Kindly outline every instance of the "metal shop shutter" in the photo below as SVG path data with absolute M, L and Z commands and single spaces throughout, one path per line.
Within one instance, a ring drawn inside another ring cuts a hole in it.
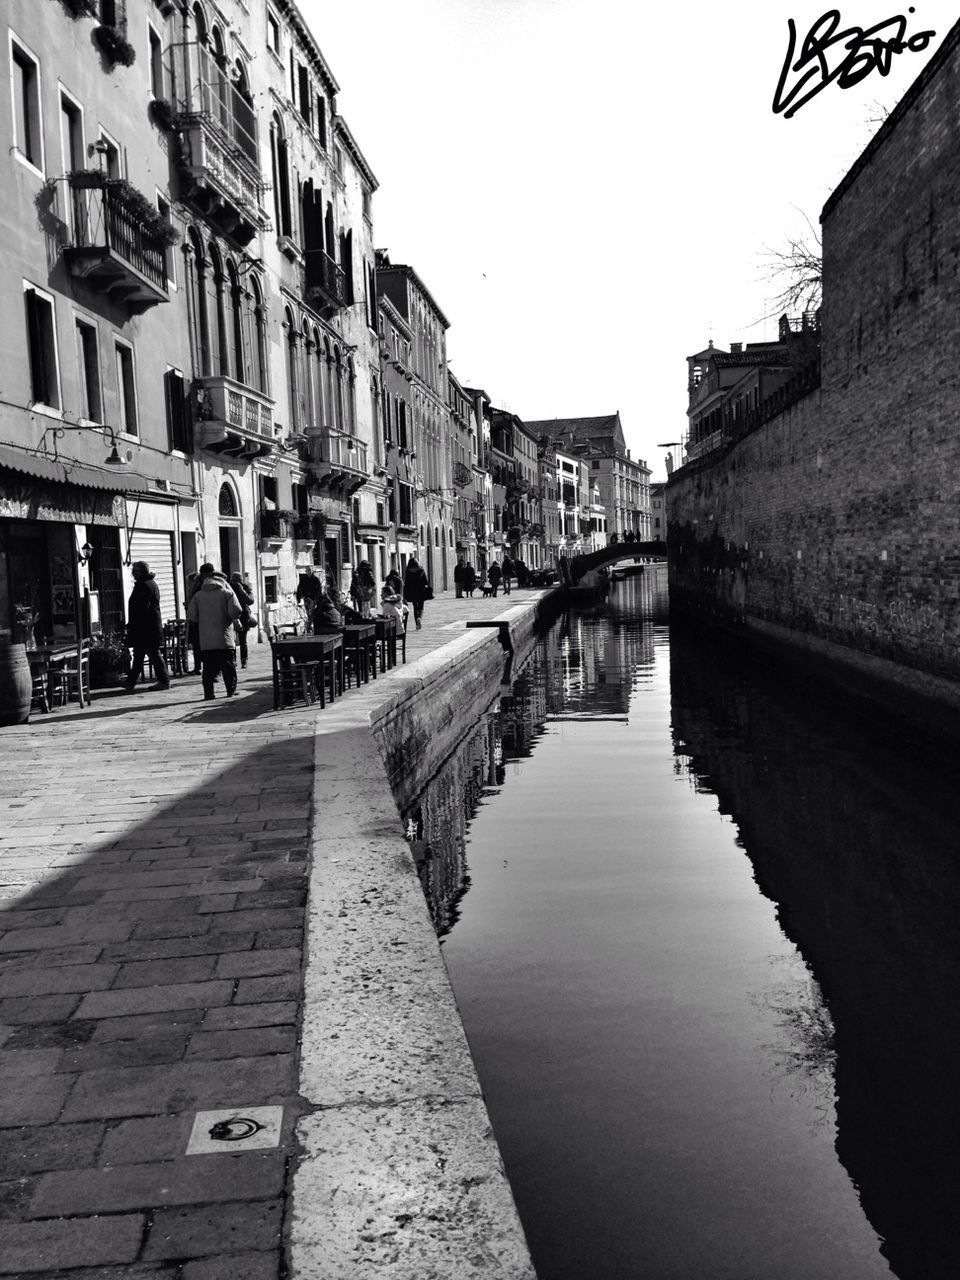
M 164 622 L 177 617 L 176 569 L 173 552 L 172 535 L 168 532 L 136 530 L 131 531 L 130 544 L 130 562 L 146 561 L 154 575 L 159 590 L 161 614 Z

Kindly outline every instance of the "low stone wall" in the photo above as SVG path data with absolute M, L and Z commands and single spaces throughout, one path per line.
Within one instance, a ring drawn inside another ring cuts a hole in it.
M 373 1272 L 384 1280 L 470 1280 L 499 1276 L 511 1280 L 536 1280 L 437 940 L 390 786 L 415 789 L 446 757 L 500 689 L 506 657 L 495 628 L 471 630 L 391 676 L 391 696 L 367 692 L 365 714 L 357 717 L 355 698 L 329 708 L 318 718 L 304 1023 L 302 1031 L 300 1154 L 293 1180 L 290 1253 L 293 1280 L 351 1280 Z M 518 666 L 533 645 L 542 614 L 557 611 L 558 603 L 549 597 L 505 611 Z

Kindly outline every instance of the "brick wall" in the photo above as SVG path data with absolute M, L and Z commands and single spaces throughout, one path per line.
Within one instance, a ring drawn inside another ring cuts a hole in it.
M 743 620 L 761 619 L 934 675 L 960 680 L 960 414 L 956 387 L 960 347 L 960 23 L 827 203 L 823 215 L 822 383 L 820 389 L 731 448 L 721 459 L 675 472 L 666 489 L 673 598 Z

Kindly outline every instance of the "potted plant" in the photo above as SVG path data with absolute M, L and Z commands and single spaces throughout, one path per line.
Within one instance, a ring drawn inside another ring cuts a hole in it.
M 132 65 L 136 58 L 136 51 L 118 27 L 106 24 L 102 24 L 94 29 L 94 36 L 104 55 L 112 62 L 127 66 Z
M 91 637 L 90 656 L 90 678 L 92 687 L 105 688 L 118 684 L 128 675 L 130 667 L 130 654 L 121 632 L 107 631 Z

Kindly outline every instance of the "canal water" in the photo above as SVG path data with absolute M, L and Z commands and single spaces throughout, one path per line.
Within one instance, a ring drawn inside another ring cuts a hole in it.
M 661 569 L 616 585 L 604 607 L 562 618 L 539 644 L 509 692 L 497 700 L 404 817 L 539 1280 L 855 1280 L 894 1275 L 904 1280 L 954 1280 L 960 1269 L 955 1223 L 960 1185 L 960 830 L 956 766 L 881 721 L 866 722 L 802 678 L 694 630 L 669 625 Z

